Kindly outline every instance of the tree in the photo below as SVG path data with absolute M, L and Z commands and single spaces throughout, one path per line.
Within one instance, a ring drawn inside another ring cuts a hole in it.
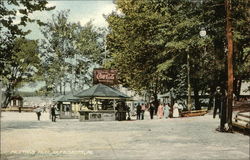
M 126 1 L 117 1 L 118 8 L 120 9 L 123 14 L 113 13 L 108 16 L 107 20 L 109 23 L 110 33 L 107 37 L 107 42 L 109 50 L 112 54 L 113 62 L 112 67 L 118 68 L 122 82 L 138 92 L 145 90 L 153 94 L 156 102 L 158 93 L 168 90 L 174 87 L 176 92 L 183 92 L 183 89 L 186 75 L 178 76 L 186 72 L 187 54 L 197 55 L 198 51 L 202 50 L 205 43 L 209 42 L 209 39 L 201 40 L 198 35 L 201 22 L 199 15 L 200 10 L 196 9 L 190 11 L 190 7 L 195 8 L 195 4 L 187 1 L 148 1 L 136 1 L 128 0 Z M 197 64 L 197 61 L 193 60 L 193 64 Z
M 204 92 L 210 87 L 212 93 L 219 84 L 224 90 L 226 87 L 226 58 L 225 13 L 224 0 L 219 0 L 215 1 L 209 0 L 202 2 L 204 3 L 183 0 L 179 1 L 169 0 L 151 0 L 147 1 L 119 0 L 117 5 L 121 13 L 114 12 L 107 17 L 109 25 L 110 32 L 107 37 L 107 43 L 112 59 L 108 66 L 118 69 L 122 83 L 139 92 L 145 90 L 149 92 L 153 88 L 157 89 L 156 94 L 162 91 L 167 91 L 174 87 L 174 92 L 180 95 L 187 95 L 186 91 L 187 85 L 187 55 L 189 55 L 191 85 L 195 95 L 195 105 L 196 109 L 200 109 L 199 100 L 199 92 Z M 244 66 L 249 66 L 249 53 L 247 45 L 249 36 L 245 33 L 248 29 L 247 24 L 249 21 L 249 12 L 245 12 L 249 3 L 245 1 L 235 1 L 236 5 L 234 6 L 237 11 L 236 17 L 234 22 L 242 24 L 236 26 L 237 32 L 241 32 L 240 28 L 244 28 L 238 39 L 239 43 L 235 43 L 240 47 L 239 57 L 235 57 L 234 62 L 238 62 L 237 73 L 241 71 L 241 75 L 249 75 L 249 69 Z M 204 39 L 198 35 L 201 27 L 205 27 L 208 35 Z
M 31 23 L 35 22 L 40 25 L 44 24 L 39 20 L 30 18 L 31 14 L 36 11 L 46 11 L 54 9 L 56 7 L 46 7 L 47 1 L 43 0 L 42 1 L 38 0 L 31 1 L 25 0 L 18 1 L 16 0 L 11 0 L 7 1 L 0 1 L 0 35 L 1 33 L 0 42 L 0 67 L 2 68 L 0 71 L 0 75 L 4 82 L 3 83 L 7 89 L 4 102 L 5 102 L 4 108 L 9 102 L 9 100 L 11 95 L 8 90 L 10 87 L 12 91 L 22 78 L 16 79 L 9 79 L 10 77 L 15 78 L 10 71 L 17 66 L 14 64 L 20 61 L 12 58 L 19 57 L 14 50 L 16 47 L 15 45 L 21 40 L 17 40 L 17 39 L 25 37 L 28 33 L 32 32 L 30 30 L 26 31 L 24 29 L 27 23 Z M 30 72 L 28 71 L 22 70 L 22 72 Z M 13 63 L 13 60 L 18 61 Z M 26 42 L 29 44 L 31 42 Z
M 3 105 L 5 108 L 8 104 L 12 95 L 14 94 L 16 88 L 20 86 L 24 83 L 27 82 L 31 82 L 35 80 L 34 77 L 38 70 L 40 62 L 40 58 L 39 58 L 37 41 L 33 40 L 29 40 L 22 38 L 17 38 L 14 42 L 14 47 L 11 52 L 12 57 L 10 63 L 7 63 L 4 74 L 7 76 L 1 76 L 3 83 L 6 87 L 5 96 L 6 97 L 4 101 Z
M 42 41 L 41 51 L 43 52 L 43 70 L 41 70 L 42 80 L 46 82 L 45 92 L 56 92 L 59 85 L 61 95 L 64 86 L 65 89 L 66 84 L 69 84 L 72 92 L 77 88 L 82 87 L 86 84 L 88 85 L 90 83 L 91 77 L 89 74 L 89 68 L 96 64 L 100 64 L 103 57 L 103 47 L 102 34 L 101 30 L 94 27 L 90 21 L 82 27 L 79 23 L 72 23 L 68 21 L 69 10 L 65 11 L 61 11 L 57 14 L 52 16 L 52 20 L 42 27 L 42 32 L 45 38 Z
M 149 93 L 153 96 L 156 106 L 157 104 L 157 94 L 161 91 L 162 87 L 161 85 L 164 80 L 161 76 L 157 71 L 157 67 L 158 61 L 162 61 L 161 57 L 159 57 L 159 53 L 164 52 L 164 42 L 162 33 L 161 28 L 162 22 L 169 20 L 165 17 L 154 12 L 153 2 L 149 1 L 117 1 L 118 8 L 120 9 L 123 14 L 115 13 L 115 12 L 108 16 L 107 19 L 109 26 L 110 32 L 107 36 L 107 45 L 108 49 L 112 56 L 112 60 L 109 65 L 112 67 L 117 69 L 119 73 L 120 81 L 125 85 L 139 93 L 145 91 Z
M 250 30 L 248 26 L 250 22 L 250 14 L 249 7 L 250 3 L 247 1 L 233 1 L 232 5 L 233 7 L 233 11 L 232 9 L 233 15 L 233 30 L 234 36 L 233 34 L 234 47 L 233 45 L 234 51 L 234 63 L 233 61 L 234 67 L 234 94 L 236 95 L 237 99 L 239 99 L 240 91 L 242 80 L 249 80 L 250 78 L 250 48 Z

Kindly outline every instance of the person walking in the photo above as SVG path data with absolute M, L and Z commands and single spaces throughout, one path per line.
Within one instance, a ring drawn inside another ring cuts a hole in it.
M 140 120 L 141 109 L 141 105 L 138 103 L 137 108 L 136 106 L 137 119 L 138 120 Z
M 163 115 L 163 104 L 162 103 L 158 106 L 157 115 L 159 119 L 162 119 Z
M 167 119 L 169 116 L 169 109 L 170 111 L 169 103 L 167 104 L 165 104 L 164 109 L 164 117 Z
M 153 103 L 151 103 L 149 109 L 150 114 L 150 118 L 153 119 L 154 111 L 155 111 L 155 107 Z
M 144 120 L 144 115 L 146 108 L 145 104 L 142 103 L 141 108 L 141 119 Z
M 56 109 L 54 104 L 51 108 L 51 110 L 52 122 L 56 122 Z
M 41 109 L 38 105 L 37 108 L 36 107 L 35 111 L 37 115 L 38 121 L 40 121 L 41 112 L 43 111 Z

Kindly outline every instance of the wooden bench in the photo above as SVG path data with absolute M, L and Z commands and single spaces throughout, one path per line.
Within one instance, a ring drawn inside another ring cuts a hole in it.
M 242 131 L 243 131 L 244 134 L 250 135 L 250 112 L 240 112 L 236 114 L 232 123 L 233 127 Z

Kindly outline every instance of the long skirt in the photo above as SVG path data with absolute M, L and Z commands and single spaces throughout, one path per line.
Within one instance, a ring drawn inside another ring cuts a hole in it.
M 167 110 L 164 110 L 164 117 L 167 118 L 169 117 L 169 110 L 165 109 Z
M 173 111 L 173 116 L 174 118 L 179 117 L 179 112 L 178 108 L 175 108 Z

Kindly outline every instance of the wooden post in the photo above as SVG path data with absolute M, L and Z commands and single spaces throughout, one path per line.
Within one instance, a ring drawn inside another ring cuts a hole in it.
M 225 0 L 226 14 L 226 29 L 227 47 L 228 51 L 227 56 L 228 77 L 227 88 L 227 122 L 229 127 L 229 131 L 232 131 L 232 110 L 233 92 L 233 54 L 233 45 L 232 20 L 232 7 L 231 0 Z
M 188 88 L 188 96 L 187 103 L 189 112 L 190 111 L 192 106 L 191 97 L 191 91 L 190 76 L 190 62 L 189 64 L 190 58 L 189 53 L 187 53 L 187 74 Z

